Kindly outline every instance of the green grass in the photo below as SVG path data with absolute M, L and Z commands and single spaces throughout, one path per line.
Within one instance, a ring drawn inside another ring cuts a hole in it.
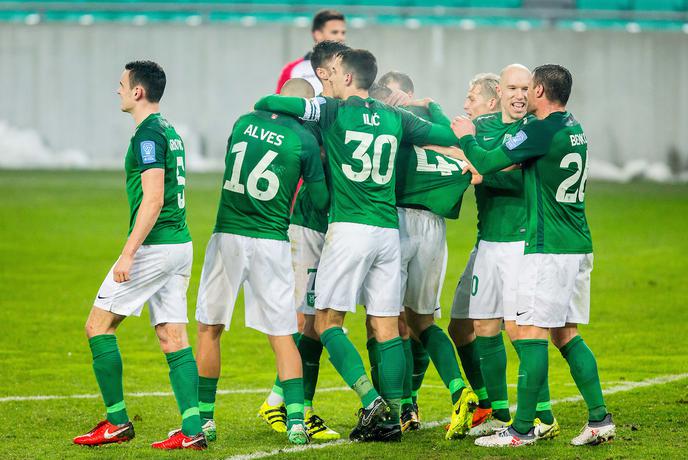
M 0 306 L 3 316 L 0 331 L 0 396 L 93 394 L 98 393 L 83 325 L 99 285 L 121 249 L 126 235 L 128 216 L 121 172 L 24 172 L 0 171 Z M 581 331 L 596 355 L 604 386 L 685 372 L 688 342 L 685 338 L 688 270 L 688 185 L 620 184 L 590 183 L 586 195 L 595 249 L 591 324 Z M 71 445 L 71 438 L 90 429 L 105 411 L 99 399 L 0 402 L 0 458 L 148 458 L 175 457 L 224 458 L 234 455 L 288 447 L 283 436 L 271 432 L 254 416 L 264 394 L 218 395 L 217 416 L 220 438 L 205 454 L 153 452 L 148 446 L 180 422 L 173 397 L 127 397 L 127 404 L 136 426 L 137 438 L 127 445 L 89 449 Z M 557 404 L 553 409 L 564 430 L 559 439 L 523 450 L 501 451 L 478 449 L 470 441 L 444 442 L 442 427 L 409 434 L 400 445 L 343 445 L 290 454 L 306 458 L 433 458 L 462 456 L 496 458 L 682 458 L 688 448 L 688 389 L 686 380 L 611 395 L 606 399 L 619 427 L 618 439 L 610 445 L 580 449 L 567 445 L 585 420 L 586 412 L 583 402 Z M 268 388 L 274 378 L 274 361 L 266 339 L 260 333 L 243 327 L 243 306 L 240 300 L 231 329 L 223 338 L 221 389 Z M 125 321 L 118 334 L 124 362 L 125 393 L 169 390 L 168 369 L 146 314 Z M 192 342 L 195 338 L 194 307 L 204 250 L 212 228 L 219 192 L 220 174 L 190 174 L 187 197 L 188 218 L 195 245 L 195 262 L 189 297 Z M 461 220 L 448 222 L 449 264 L 442 299 L 445 327 L 454 288 L 475 238 L 475 207 L 472 195 L 466 195 Z M 333 427 L 346 435 L 355 422 L 356 397 L 350 390 L 316 393 L 317 410 Z M 422 416 L 427 422 L 449 416 L 450 399 L 432 365 L 420 398 Z M 566 365 L 556 350 L 550 347 L 550 378 L 553 400 L 577 394 Z M 364 316 L 361 312 L 346 319 L 352 340 L 364 352 Z M 324 357 L 318 388 L 340 387 L 344 384 Z M 515 355 L 509 346 L 509 382 L 515 383 Z

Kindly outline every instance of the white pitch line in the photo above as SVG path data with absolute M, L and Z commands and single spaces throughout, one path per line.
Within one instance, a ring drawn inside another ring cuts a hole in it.
M 229 457 L 224 460 L 253 460 L 265 458 L 281 454 L 295 453 L 313 449 L 321 449 L 340 445 L 353 444 L 353 441 L 343 440 L 337 441 L 291 447 L 269 451 L 260 451 L 249 454 L 243 454 Z M 603 394 L 607 395 L 636 389 L 664 384 L 688 378 L 688 373 L 661 376 L 640 381 L 629 381 L 603 390 Z M 445 419 L 421 423 L 421 429 L 429 429 L 445 425 L 451 420 L 448 418 Z M 552 405 L 567 402 L 577 402 L 583 399 L 581 395 L 577 395 L 550 401 Z M 509 408 L 513 411 L 516 407 L 515 403 Z

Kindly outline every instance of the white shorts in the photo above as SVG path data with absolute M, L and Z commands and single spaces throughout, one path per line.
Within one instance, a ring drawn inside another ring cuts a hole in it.
M 320 310 L 329 309 L 345 312 L 355 312 L 357 303 L 365 304 L 368 315 L 385 317 L 398 316 L 401 304 L 400 297 L 400 246 L 398 229 L 386 228 L 346 222 L 336 222 L 329 225 L 315 284 L 316 297 L 315 308 Z
M 193 258 L 193 248 L 191 242 L 179 244 L 142 245 L 135 254 L 129 281 L 118 283 L 113 280 L 113 266 L 102 283 L 93 305 L 121 316 L 140 316 L 145 302 L 149 304 L 150 321 L 153 326 L 163 323 L 187 323 L 187 300 L 186 295 L 191 273 Z
M 297 332 L 297 321 L 294 303 L 294 276 L 291 265 L 290 244 L 285 241 L 249 237 L 224 233 L 213 233 L 207 247 L 201 278 L 196 309 L 196 319 L 201 323 L 211 325 L 224 324 L 227 331 L 229 328 L 238 292 L 244 285 L 245 311 L 245 325 L 269 335 L 280 336 L 289 335 Z
M 291 246 L 292 263 L 295 281 L 295 288 L 294 295 L 296 308 L 298 312 L 311 315 L 315 315 L 314 301 L 315 299 L 315 292 L 314 288 L 317 271 L 325 239 L 325 234 L 302 226 L 294 225 L 290 225 L 288 230 Z
M 532 325 L 544 328 L 563 327 L 566 323 L 585 324 L 589 323 L 590 295 L 590 276 L 593 266 L 593 253 L 587 254 L 528 254 L 524 256 L 519 278 L 516 323 L 520 325 Z
M 401 297 L 403 306 L 410 309 L 419 314 L 434 314 L 439 318 L 441 312 L 439 299 L 445 274 L 447 257 L 446 234 L 446 228 L 444 219 L 430 211 L 407 208 L 398 208 L 400 245 L 401 251 Z
M 471 294 L 471 290 L 473 282 L 473 271 L 477 250 L 477 244 L 471 251 L 465 268 L 460 278 L 457 286 L 455 292 L 452 305 L 451 314 L 451 319 L 468 319 Z
M 492 319 L 501 318 L 511 321 L 516 320 L 516 307 L 519 270 L 524 256 L 524 241 L 510 242 L 492 242 L 481 240 L 478 245 L 473 271 L 471 295 L 469 310 L 469 319 Z

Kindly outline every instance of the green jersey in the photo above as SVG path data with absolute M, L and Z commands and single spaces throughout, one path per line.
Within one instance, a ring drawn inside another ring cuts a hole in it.
M 164 169 L 164 196 L 163 205 L 157 220 L 143 243 L 144 245 L 185 243 L 192 240 L 186 223 L 185 202 L 185 154 L 183 142 L 175 130 L 158 112 L 150 115 L 138 125 L 129 145 L 125 159 L 126 189 L 130 212 L 129 235 L 133 229 L 143 196 L 141 175 L 144 171 L 154 168 Z
M 525 237 L 525 229 L 526 215 L 524 199 L 522 172 L 516 170 L 505 172 L 501 171 L 485 176 L 482 184 L 475 186 L 478 221 L 478 238 L 486 241 L 497 242 L 505 242 L 522 241 Z M 508 123 L 503 123 L 501 112 L 479 116 L 474 121 L 476 128 L 476 139 L 479 145 L 486 150 L 492 150 L 507 141 L 528 121 L 528 117 L 516 122 Z
M 457 140 L 449 127 L 433 124 L 415 116 L 408 111 L 389 106 L 371 98 L 350 97 L 345 101 L 321 97 L 306 99 L 273 95 L 263 98 L 256 104 L 256 108 L 285 112 L 309 121 L 316 121 L 320 127 L 328 162 L 330 198 L 329 222 L 351 222 L 387 228 L 398 228 L 395 194 L 395 161 L 399 145 L 404 141 L 418 145 L 432 144 L 453 145 Z
M 511 163 L 522 163 L 527 214 L 525 253 L 592 253 L 592 241 L 585 213 L 584 198 L 588 167 L 587 140 L 580 124 L 569 112 L 555 112 L 541 120 L 535 120 L 525 125 L 503 145 L 497 149 L 487 152 L 479 147 L 472 136 L 461 137 L 460 144 L 478 171 L 487 172 L 498 170 Z
M 296 197 L 291 217 L 291 224 L 302 226 L 321 233 L 326 233 L 328 228 L 328 214 L 327 210 L 319 210 L 313 205 L 311 197 L 308 191 L 308 184 L 304 183 L 299 190 Z
M 324 180 L 319 147 L 313 136 L 305 130 L 297 120 L 287 116 L 261 111 L 256 111 L 240 117 L 235 124 L 228 142 L 221 196 L 214 232 L 230 233 L 251 237 L 288 241 L 289 211 L 300 176 L 306 183 Z
M 397 157 L 396 199 L 398 207 L 405 207 L 425 209 L 443 217 L 455 219 L 459 215 L 463 194 L 470 184 L 471 174 L 462 174 L 463 163 L 459 161 L 431 150 L 427 150 L 412 144 L 405 142 L 400 145 Z M 435 121 L 430 111 L 421 107 L 409 107 L 408 110 L 418 116 Z

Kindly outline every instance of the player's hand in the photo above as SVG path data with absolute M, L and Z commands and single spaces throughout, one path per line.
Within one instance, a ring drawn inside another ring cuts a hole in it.
M 115 282 L 120 283 L 130 280 L 130 271 L 133 264 L 133 256 L 128 256 L 122 255 L 119 259 L 115 265 L 113 269 L 113 278 Z
M 428 108 L 430 103 L 435 101 L 432 100 L 434 99 L 428 98 L 422 98 L 424 99 L 419 99 L 409 100 L 407 104 L 404 105 L 408 106 L 414 106 Z
M 411 100 L 410 96 L 406 93 L 400 90 L 396 89 L 390 89 L 391 93 L 387 99 L 386 98 L 386 103 L 391 106 L 403 106 L 408 105 Z
M 462 116 L 458 116 L 453 119 L 451 123 L 451 127 L 456 137 L 460 139 L 462 137 L 468 135 L 475 135 L 475 127 L 472 121 L 468 117 Z
M 449 157 L 464 161 L 467 161 L 464 152 L 459 148 L 455 146 L 449 146 L 427 145 L 422 148 L 429 150 L 442 154 Z
M 481 184 L 483 180 L 483 176 L 479 174 L 475 168 L 474 169 L 473 165 L 468 162 L 465 165 L 462 170 L 462 174 L 471 173 L 472 176 L 471 181 L 471 185 L 477 185 Z

